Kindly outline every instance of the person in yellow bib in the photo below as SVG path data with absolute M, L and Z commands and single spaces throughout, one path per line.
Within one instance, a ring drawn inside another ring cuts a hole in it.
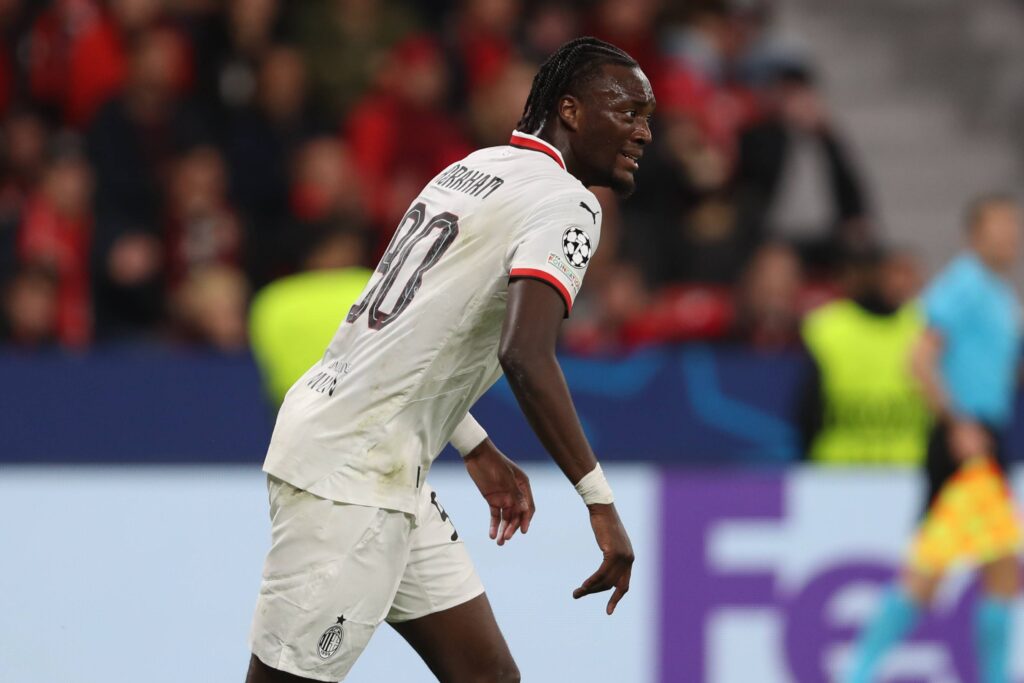
M 848 266 L 850 297 L 837 300 L 812 311 L 805 319 L 800 334 L 813 361 L 814 372 L 807 385 L 800 410 L 806 442 L 805 454 L 813 463 L 829 465 L 917 465 L 923 461 L 930 418 L 921 392 L 906 363 L 912 347 L 924 328 L 924 316 L 916 302 L 908 301 L 916 290 L 916 266 L 908 254 L 873 252 L 862 255 Z
M 289 388 L 321 355 L 348 311 L 361 294 L 372 273 L 370 269 L 359 267 L 345 267 L 302 272 L 273 281 L 256 294 L 250 308 L 250 336 L 253 353 L 261 372 L 267 395 L 275 407 L 280 404 Z
M 967 560 L 980 568 L 983 592 L 974 612 L 974 639 L 980 683 L 1009 683 L 1010 606 L 1020 590 L 1019 566 L 1020 530 L 1006 484 L 1000 435 L 1011 419 L 1021 350 L 1021 303 L 1007 277 L 1017 261 L 1021 231 L 1020 206 L 1008 195 L 990 195 L 974 201 L 967 212 L 968 247 L 935 278 L 921 299 L 927 327 L 914 346 L 911 365 L 936 420 L 928 441 L 925 466 L 929 488 L 925 515 L 899 581 L 885 594 L 879 610 L 861 634 L 845 683 L 868 683 L 886 653 L 910 632 L 932 599 L 946 569 L 954 562 Z
M 371 270 L 360 265 L 367 251 L 366 236 L 357 227 L 331 224 L 319 227 L 306 237 L 307 243 L 302 250 L 301 271 L 275 280 L 260 289 L 251 301 L 249 315 L 249 334 L 252 351 L 261 374 L 266 395 L 276 410 L 293 383 L 319 358 L 349 310 L 359 297 L 372 274 Z

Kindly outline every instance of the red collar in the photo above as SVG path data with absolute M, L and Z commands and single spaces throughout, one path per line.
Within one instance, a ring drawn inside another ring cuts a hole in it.
M 513 131 L 509 144 L 514 147 L 536 151 L 543 153 L 551 158 L 564 170 L 566 167 L 561 153 L 554 146 L 538 137 L 518 131 Z

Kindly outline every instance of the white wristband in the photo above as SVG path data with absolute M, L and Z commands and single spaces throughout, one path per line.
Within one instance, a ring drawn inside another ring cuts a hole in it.
M 460 454 L 464 458 L 474 449 L 482 443 L 488 436 L 486 432 L 478 422 L 473 418 L 471 414 L 467 413 L 465 417 L 455 429 L 450 438 L 450 443 Z
M 604 475 L 599 463 L 595 468 L 581 479 L 575 486 L 576 490 L 580 495 L 586 505 L 597 504 L 610 504 L 614 502 L 614 498 L 613 493 Z

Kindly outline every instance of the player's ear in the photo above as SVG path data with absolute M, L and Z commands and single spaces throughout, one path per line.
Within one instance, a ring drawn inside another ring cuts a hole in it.
M 559 99 L 557 109 L 558 115 L 565 126 L 575 133 L 579 129 L 580 103 L 578 99 L 571 95 L 565 95 Z

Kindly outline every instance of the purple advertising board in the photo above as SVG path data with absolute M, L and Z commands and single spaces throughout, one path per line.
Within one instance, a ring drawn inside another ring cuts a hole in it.
M 724 473 L 666 472 L 662 481 L 662 550 L 660 682 L 665 683 L 740 683 L 832 683 L 840 680 L 860 625 L 871 615 L 880 593 L 893 579 L 918 512 L 921 491 L 911 473 L 830 473 L 808 469 L 777 473 L 736 472 Z M 972 607 L 977 589 L 968 571 L 952 575 L 929 613 L 904 644 L 887 659 L 879 680 L 894 683 L 977 682 L 971 638 Z

